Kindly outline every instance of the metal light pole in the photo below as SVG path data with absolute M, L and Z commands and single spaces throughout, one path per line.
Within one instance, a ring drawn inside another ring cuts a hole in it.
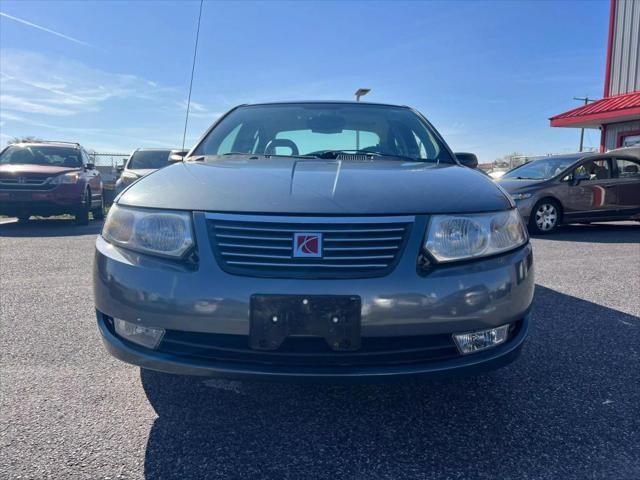
M 355 93 L 356 99 L 359 103 L 361 97 L 367 94 L 371 91 L 371 89 L 365 88 L 359 88 Z
M 591 99 L 587 96 L 584 97 L 573 97 L 574 100 L 583 101 L 585 106 L 589 103 L 597 100 Z M 583 150 L 584 132 L 584 128 L 581 128 L 580 141 L 579 148 L 579 152 L 582 152 Z
M 361 97 L 365 95 L 371 91 L 371 89 L 365 88 L 359 88 L 355 93 L 357 103 L 358 101 L 359 103 Z M 359 130 L 356 130 L 356 150 L 360 150 L 360 139 Z

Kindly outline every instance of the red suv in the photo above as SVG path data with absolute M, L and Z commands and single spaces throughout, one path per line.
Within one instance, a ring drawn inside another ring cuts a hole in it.
M 0 154 L 0 215 L 16 216 L 21 221 L 27 221 L 31 215 L 48 216 L 67 214 L 74 214 L 77 224 L 88 224 L 90 211 L 95 219 L 103 219 L 103 201 L 101 177 L 85 150 L 78 143 L 52 142 L 10 144 Z

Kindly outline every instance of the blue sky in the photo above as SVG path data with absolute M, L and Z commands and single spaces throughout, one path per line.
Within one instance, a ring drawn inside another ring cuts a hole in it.
M 217 116 L 237 104 L 263 101 L 309 99 L 352 99 L 357 87 L 373 88 L 366 100 L 411 105 L 423 112 L 441 132 L 454 150 L 476 152 L 484 163 L 515 150 L 526 155 L 577 150 L 579 130 L 548 127 L 548 117 L 579 105 L 572 96 L 602 97 L 609 5 L 608 0 L 579 2 L 541 1 L 463 2 L 205 2 L 186 145 L 192 145 Z M 0 143 L 14 136 L 33 135 L 48 139 L 78 141 L 99 151 L 126 152 L 138 147 L 181 145 L 199 1 L 128 2 L 1 1 L 0 6 Z M 591 129 L 585 137 L 587 146 L 598 146 L 600 133 Z

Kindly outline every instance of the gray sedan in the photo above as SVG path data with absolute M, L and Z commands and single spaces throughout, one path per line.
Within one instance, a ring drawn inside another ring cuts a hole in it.
M 94 286 L 98 326 L 108 350 L 123 361 L 165 372 L 239 378 L 365 380 L 478 371 L 496 368 L 516 358 L 526 337 L 534 288 L 532 251 L 523 221 L 510 197 L 484 174 L 464 166 L 478 163 L 473 154 L 454 155 L 430 122 L 409 107 L 347 102 L 307 102 L 240 106 L 225 114 L 202 138 L 185 160 L 145 176 L 125 190 L 111 209 L 96 244 Z
M 551 156 L 519 166 L 505 174 L 498 182 L 512 196 L 531 233 L 540 234 L 552 233 L 562 223 L 585 223 L 599 221 L 640 220 L 640 148 L 623 148 L 603 154 L 595 153 Z

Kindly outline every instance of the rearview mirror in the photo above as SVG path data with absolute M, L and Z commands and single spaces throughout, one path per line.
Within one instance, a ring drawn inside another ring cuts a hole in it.
M 474 169 L 478 168 L 478 160 L 476 155 L 472 153 L 462 152 L 458 152 L 454 154 L 459 162 L 464 166 Z

